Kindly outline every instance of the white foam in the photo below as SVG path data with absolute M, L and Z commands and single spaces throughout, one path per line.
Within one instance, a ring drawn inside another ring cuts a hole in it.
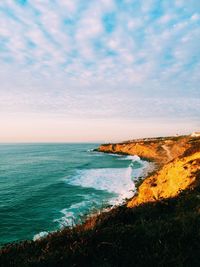
M 98 190 L 102 190 L 112 194 L 107 203 L 113 206 L 124 202 L 125 199 L 133 197 L 135 193 L 136 189 L 134 181 L 135 181 L 140 177 L 144 175 L 148 165 L 148 162 L 142 160 L 137 156 L 121 156 L 118 160 L 132 160 L 127 168 L 103 168 L 93 169 L 77 170 L 76 175 L 66 180 L 68 184 L 79 186 L 86 188 L 92 188 Z M 71 226 L 77 223 L 77 213 L 80 216 L 91 209 L 102 200 L 97 194 L 91 194 L 86 196 L 83 196 L 84 200 L 78 203 L 72 205 L 68 208 L 61 210 L 62 216 L 61 218 L 54 220 L 54 221 L 59 223 L 60 227 L 67 226 Z M 138 162 L 140 164 L 139 167 L 134 166 L 134 162 Z
M 117 197 L 114 202 L 122 202 L 126 198 L 132 197 L 135 191 L 135 186 L 134 181 L 138 179 L 143 173 L 146 166 L 146 162 L 142 161 L 138 156 L 128 156 L 123 158 L 125 159 L 132 160 L 128 168 L 101 168 L 97 169 L 79 170 L 75 176 L 66 182 L 72 185 L 76 185 L 89 188 L 93 188 L 98 190 L 102 190 L 106 191 L 110 193 L 116 193 Z M 141 168 L 134 168 L 134 162 L 137 161 L 141 164 Z M 113 199 L 112 202 L 113 204 Z
M 120 159 L 128 160 L 132 160 L 134 162 L 135 161 L 139 161 L 143 162 L 140 158 L 139 156 L 135 155 L 129 155 Z
M 81 222 L 82 216 L 84 216 L 85 212 L 91 209 L 100 202 L 98 196 L 92 193 L 93 194 L 83 196 L 84 198 L 84 200 L 78 203 L 74 204 L 73 204 L 68 208 L 63 209 L 60 211 L 63 215 L 61 218 L 57 219 L 56 219 L 53 221 L 59 223 L 60 228 L 67 226 L 72 226 L 79 222 Z M 78 217 L 77 215 L 78 213 Z
M 35 235 L 34 234 L 33 241 L 34 241 L 38 240 L 47 236 L 48 234 L 48 232 L 44 231 L 43 231 L 39 233 Z
M 94 152 L 94 149 L 88 149 L 87 152 Z
M 75 204 L 73 204 L 68 208 L 62 209 L 60 212 L 64 215 L 61 218 L 53 220 L 55 221 L 53 222 L 58 222 L 61 228 L 65 226 L 73 226 L 76 222 L 76 216 L 75 216 L 78 211 L 80 215 L 80 208 L 85 206 L 86 205 L 87 205 L 86 201 L 83 201 Z
M 118 154 L 110 153 L 106 153 L 106 154 L 107 155 L 110 155 L 116 157 L 122 157 L 122 155 Z M 105 155 L 105 154 L 105 153 L 102 152 L 99 152 L 104 155 Z

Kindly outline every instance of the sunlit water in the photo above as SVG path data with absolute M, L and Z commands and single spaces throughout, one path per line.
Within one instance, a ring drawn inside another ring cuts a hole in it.
M 136 156 L 120 156 L 93 152 L 90 150 L 98 146 L 97 144 L 5 144 L 0 145 L 0 244 L 27 239 L 37 238 L 48 232 L 57 230 L 67 225 L 72 225 L 84 215 L 109 205 L 115 205 L 132 196 L 135 188 L 134 182 L 142 173 L 147 164 Z

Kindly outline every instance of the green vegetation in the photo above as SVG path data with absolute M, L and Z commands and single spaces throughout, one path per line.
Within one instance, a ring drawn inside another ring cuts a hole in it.
M 43 239 L 36 242 L 31 241 L 27 241 L 17 244 L 11 244 L 2 249 L 0 258 L 1 266 L 46 266 L 58 267 L 67 266 L 177 266 L 200 266 L 200 185 L 196 185 L 194 189 L 187 190 L 181 193 L 178 197 L 164 200 L 154 203 L 149 203 L 130 209 L 123 206 L 114 209 L 109 212 L 104 212 L 96 218 L 92 218 L 85 224 L 77 226 L 72 229 L 67 228 L 59 232 L 54 233 Z M 197 180 L 200 180 L 200 173 L 197 173 Z
M 200 138 L 199 138 L 195 140 L 192 140 L 190 141 L 191 147 L 184 152 L 182 156 L 182 157 L 189 156 L 195 153 L 200 151 Z
M 14 244 L 9 244 L 0 250 L 0 262 L 3 267 L 11 266 L 20 267 L 36 267 L 89 266 L 101 267 L 147 266 L 185 266 L 200 266 L 200 171 L 195 171 L 196 180 L 192 187 L 180 193 L 177 197 L 168 199 L 163 199 L 157 202 L 144 204 L 133 208 L 128 208 L 124 205 L 112 209 L 108 212 L 102 212 L 100 215 L 89 218 L 83 223 L 72 228 L 66 228 L 61 231 L 50 234 L 46 237 L 35 242 L 31 241 L 26 241 Z M 188 138 L 184 142 L 188 142 L 192 145 L 184 151 L 183 156 L 188 156 L 200 151 L 200 138 Z M 199 166 L 200 162 L 198 158 L 195 164 Z M 137 188 L 140 184 L 141 180 L 137 183 Z M 177 139 L 181 137 L 172 137 Z

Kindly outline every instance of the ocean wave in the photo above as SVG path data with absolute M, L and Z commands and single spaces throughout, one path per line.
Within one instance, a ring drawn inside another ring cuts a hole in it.
M 34 234 L 33 241 L 34 241 L 38 240 L 47 236 L 48 234 L 48 232 L 44 231 L 43 231 L 39 233 L 35 235 Z
M 127 168 L 101 168 L 93 169 L 77 170 L 76 174 L 71 178 L 66 180 L 67 183 L 71 185 L 84 187 L 85 188 L 92 188 L 96 190 L 101 190 L 110 193 L 110 197 L 107 201 L 106 204 L 113 206 L 123 203 L 126 199 L 130 198 L 134 195 L 136 190 L 135 183 L 140 177 L 144 175 L 144 172 L 148 166 L 148 162 L 142 160 L 137 156 L 124 156 L 119 158 L 119 160 L 131 160 Z M 59 223 L 60 227 L 67 226 L 71 226 L 77 223 L 80 218 L 87 212 L 91 211 L 91 209 L 102 204 L 102 199 L 96 194 L 84 195 L 84 200 L 78 203 L 72 205 L 68 208 L 64 209 L 60 211 L 63 215 L 60 219 L 56 219 L 53 221 Z
M 112 153 L 106 153 L 107 156 L 108 155 L 116 157 L 123 157 L 123 155 Z M 101 152 L 97 152 L 102 154 L 105 155 L 105 153 Z
M 83 217 L 87 214 L 86 213 L 98 204 L 100 200 L 98 198 L 95 194 L 90 194 L 92 195 L 86 195 L 84 196 L 84 200 L 78 203 L 73 204 L 68 208 L 63 209 L 60 211 L 63 216 L 60 218 L 54 220 L 54 222 L 58 223 L 60 228 L 62 228 L 66 226 L 72 226 L 76 224 L 81 222 Z
M 93 147 L 92 149 L 88 149 L 87 152 L 95 152 L 95 149 Z
M 76 175 L 69 180 L 68 179 L 68 184 L 79 186 L 87 188 L 93 188 L 93 189 L 106 191 L 110 193 L 114 193 L 118 195 L 123 195 L 128 193 L 126 192 L 133 188 L 134 184 L 132 180 L 130 178 L 129 168 L 97 168 L 99 169 L 79 170 L 77 171 Z
M 70 180 L 66 180 L 68 184 L 80 186 L 89 188 L 93 188 L 97 190 L 103 190 L 108 192 L 118 194 L 118 199 L 122 200 L 124 198 L 128 198 L 132 196 L 135 189 L 134 181 L 141 177 L 144 171 L 148 164 L 148 162 L 142 160 L 137 156 L 126 156 L 123 160 L 131 160 L 131 162 L 127 168 L 99 168 L 95 169 L 77 170 L 77 173 Z M 139 167 L 135 165 L 135 162 L 139 163 Z

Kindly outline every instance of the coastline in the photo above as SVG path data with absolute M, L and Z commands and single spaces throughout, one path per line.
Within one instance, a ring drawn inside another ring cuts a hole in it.
M 65 185 L 68 184 L 73 185 L 75 180 L 75 190 L 77 183 L 82 184 L 81 189 L 82 187 L 83 192 L 92 192 L 91 196 L 84 196 L 81 200 L 77 199 L 77 203 L 68 206 L 64 201 L 61 208 L 57 208 L 58 212 L 52 217 L 51 221 L 55 222 L 53 227 L 49 228 L 45 226 L 45 223 L 33 232 L 30 226 L 30 235 L 26 237 L 25 235 L 20 239 L 16 240 L 18 236 L 14 236 L 14 232 L 10 231 L 10 236 L 13 235 L 13 240 L 9 240 L 1 243 L 1 247 L 6 246 L 6 244 L 12 244 L 12 242 L 20 242 L 24 240 L 37 240 L 62 229 L 66 226 L 72 227 L 76 224 L 80 224 L 89 217 L 95 214 L 99 214 L 105 210 L 104 207 L 110 207 L 124 204 L 126 200 L 133 197 L 132 191 L 134 190 L 137 177 L 135 176 L 139 169 L 139 173 L 143 172 L 140 176 L 144 177 L 146 170 L 142 165 L 135 163 L 133 168 L 136 168 L 136 172 L 130 167 L 133 163 L 133 160 L 137 159 L 137 157 L 127 155 L 119 156 L 115 154 L 115 158 L 113 155 L 102 155 L 105 153 L 98 152 L 93 154 L 93 153 L 88 152 L 82 156 L 90 158 L 96 162 L 96 158 L 99 163 L 95 166 L 88 170 L 78 171 L 75 170 L 71 176 L 69 183 L 66 179 L 62 179 L 63 183 L 61 185 L 65 194 Z M 99 188 L 102 189 L 102 193 L 97 191 L 97 194 L 92 193 Z M 7 236 L 7 229 L 2 228 L 2 232 Z M 131 182 L 131 175 L 132 173 L 134 182 Z M 54 205 L 56 207 L 57 200 L 55 198 Z M 15 230 L 19 227 L 16 222 Z M 40 217 L 35 219 L 35 221 L 40 220 Z M 23 221 L 20 223 L 23 228 Z M 57 179 L 54 179 L 54 183 L 56 183 Z M 104 169 L 104 165 L 108 167 Z M 91 187 L 91 189 L 87 189 L 87 187 Z M 109 193 L 105 193 L 107 189 Z M 36 227 L 33 224 L 32 228 Z M 149 164 L 145 164 L 145 166 Z M 48 220 L 46 220 L 47 224 Z
M 58 231 L 62 230 L 62 228 L 68 227 L 72 228 L 77 225 L 81 223 L 86 224 L 90 221 L 93 220 L 102 213 L 108 212 L 120 206 L 126 205 L 130 199 L 131 200 L 137 193 L 137 189 L 139 185 L 149 174 L 153 172 L 157 169 L 156 164 L 156 163 L 151 161 L 151 162 L 144 160 L 142 160 L 136 155 L 115 154 L 109 153 L 111 156 L 116 155 L 121 155 L 126 156 L 122 159 L 125 160 L 129 159 L 132 161 L 130 165 L 126 169 L 132 168 L 131 166 L 134 162 L 134 161 L 138 162 L 142 161 L 143 166 L 137 170 L 141 170 L 140 175 L 137 177 L 132 178 L 130 172 L 130 179 L 133 183 L 132 186 L 133 186 L 129 191 L 134 193 L 130 196 L 128 196 L 129 192 L 126 192 L 127 196 L 120 196 L 116 198 L 111 199 L 111 202 L 107 204 L 103 207 L 96 209 L 93 212 L 93 209 L 84 215 L 81 219 L 79 218 L 74 218 L 74 224 L 65 225 L 60 229 L 48 232 L 44 231 L 38 233 L 33 236 L 33 241 L 36 241 L 45 238 L 50 234 L 52 234 Z M 88 152 L 92 152 L 96 150 L 94 149 L 90 151 Z M 131 171 L 133 172 L 134 171 L 134 167 Z M 131 157 L 132 158 L 127 158 L 127 157 Z M 103 152 L 99 152 L 97 153 L 101 153 Z
M 91 214 L 86 221 L 72 228 L 67 228 L 48 235 L 48 236 L 36 241 L 27 241 L 16 244 L 11 244 L 3 248 L 0 255 L 4 266 L 11 266 L 14 261 L 16 266 L 49 266 L 84 266 L 189 266 L 199 266 L 200 258 L 198 252 L 200 248 L 200 223 L 199 214 L 200 206 L 199 202 L 200 180 L 200 138 L 183 137 L 173 139 L 169 138 L 164 138 L 161 143 L 159 139 L 153 142 L 148 141 L 145 153 L 150 155 L 150 160 L 152 163 L 154 157 L 157 168 L 146 176 L 138 187 L 137 194 L 131 199 L 126 200 L 126 202 L 113 208 L 109 208 L 94 215 Z M 142 155 L 144 154 L 145 145 L 140 143 L 138 148 L 135 141 L 128 144 L 129 153 L 132 153 L 135 148 L 139 149 Z M 162 148 L 165 143 L 170 152 L 170 160 L 166 149 Z M 105 150 L 105 147 L 109 149 L 108 145 L 102 145 L 99 150 Z M 164 158 L 160 163 L 158 158 L 163 154 Z M 116 144 L 112 148 L 116 151 L 116 147 L 122 148 Z M 131 144 L 133 150 L 129 149 Z M 124 145 L 122 149 L 126 149 Z
M 133 194 L 131 197 L 122 199 L 120 201 L 113 205 L 100 209 L 94 213 L 92 212 L 88 214 L 83 218 L 83 223 L 85 231 L 86 230 L 91 228 L 94 224 L 99 215 L 101 215 L 103 213 L 108 213 L 115 209 L 120 207 L 121 206 L 126 206 L 131 199 L 138 193 L 138 189 L 141 183 L 150 175 L 155 172 L 159 169 L 157 162 L 145 160 L 143 159 L 139 159 L 143 161 L 144 165 L 142 168 L 142 172 L 138 178 L 133 180 Z M 96 149 L 92 150 L 101 153 L 106 153 L 112 155 L 134 156 L 139 157 L 136 155 L 130 155 L 130 154 L 103 152 L 98 151 L 98 149 Z M 130 178 L 132 181 L 131 177 Z
M 144 158 L 156 163 L 157 168 L 145 177 L 147 178 L 143 180 L 138 184 L 138 196 L 134 196 L 132 200 L 128 201 L 127 206 L 132 207 L 146 202 L 157 201 L 163 198 L 173 197 L 179 194 L 179 192 L 192 186 L 196 178 L 193 174 L 198 168 L 198 163 L 200 148 L 200 138 L 195 138 L 189 135 L 189 136 L 164 137 L 139 139 L 115 144 L 104 144 L 99 147 L 97 151 L 108 153 L 114 152 L 115 153 L 125 153 L 131 155 L 137 153 L 138 157 Z M 193 153 L 195 157 L 186 157 Z M 180 159 L 184 157 L 184 161 Z M 186 168 L 189 170 L 187 174 Z M 192 166 L 194 164 L 194 169 Z

